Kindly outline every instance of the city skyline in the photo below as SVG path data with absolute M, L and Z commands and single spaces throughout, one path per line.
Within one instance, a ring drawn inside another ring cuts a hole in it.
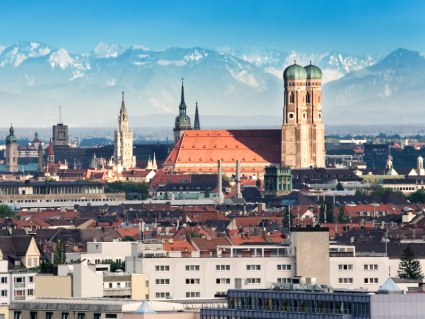
M 21 41 L 37 41 L 46 43 L 58 48 L 63 47 L 73 52 L 91 52 L 100 42 L 119 45 L 142 45 L 157 51 L 173 47 L 192 47 L 199 46 L 214 49 L 230 47 L 253 47 L 312 52 L 335 50 L 359 54 L 383 54 L 400 47 L 424 52 L 425 24 L 421 14 L 425 8 L 423 1 L 410 1 L 408 5 L 399 1 L 329 1 L 323 0 L 298 3 L 283 1 L 234 0 L 230 1 L 123 1 L 67 1 L 61 2 L 49 1 L 35 2 L 23 0 L 3 3 L 0 15 L 0 26 L 10 31 L 0 36 L 0 45 L 6 45 Z

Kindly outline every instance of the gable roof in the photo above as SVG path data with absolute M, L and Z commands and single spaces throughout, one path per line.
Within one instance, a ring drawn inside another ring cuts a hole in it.
M 164 167 L 172 167 L 174 171 L 187 172 L 195 171 L 212 173 L 217 171 L 216 164 L 219 159 L 223 164 L 223 172 L 235 171 L 235 164 L 236 160 L 241 160 L 241 174 L 245 169 L 251 171 L 256 170 L 263 172 L 265 165 L 281 163 L 281 130 L 195 130 L 193 131 L 185 131 L 180 139 L 168 156 L 164 163 Z M 247 168 L 245 167 L 253 164 L 260 167 L 253 167 Z M 189 164 L 206 164 L 194 167 Z M 230 168 L 228 164 L 233 164 Z

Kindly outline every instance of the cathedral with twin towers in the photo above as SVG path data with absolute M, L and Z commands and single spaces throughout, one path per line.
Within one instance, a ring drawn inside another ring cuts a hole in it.
M 262 179 L 266 167 L 273 166 L 295 169 L 310 168 L 325 168 L 325 160 L 324 127 L 322 109 L 322 70 L 311 63 L 304 67 L 295 63 L 286 68 L 283 73 L 283 112 L 282 125 L 280 129 L 258 129 L 240 130 L 236 129 L 222 130 L 200 130 L 198 108 L 197 104 L 195 111 L 195 124 L 192 129 L 190 119 L 186 112 L 187 108 L 184 97 L 184 87 L 182 82 L 181 97 L 178 115 L 175 120 L 174 130 L 174 147 L 169 154 L 164 163 L 164 167 L 167 171 L 177 173 L 217 173 L 217 161 L 221 162 L 223 173 L 231 175 L 236 173 L 236 161 L 240 161 L 240 168 L 242 176 L 254 176 Z

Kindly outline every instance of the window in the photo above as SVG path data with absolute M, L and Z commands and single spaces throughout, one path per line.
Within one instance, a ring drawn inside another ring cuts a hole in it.
M 30 319 L 37 319 L 37 312 L 30 312 Z
M 69 317 L 69 313 L 65 312 L 63 312 L 61 316 L 61 319 L 68 319 Z
M 170 284 L 170 279 L 156 279 L 155 282 L 158 285 L 166 285 Z
M 19 311 L 14 311 L 14 319 L 21 319 L 21 312 Z
M 186 280 L 186 284 L 200 284 L 200 279 L 198 278 L 187 278 Z
M 78 313 L 77 315 L 77 319 L 85 319 L 85 313 Z
M 145 281 L 145 286 L 146 288 L 149 287 L 149 281 Z
M 3 284 L 7 284 L 7 277 L 1 277 L 1 283 Z
M 294 103 L 295 97 L 294 98 L 294 94 L 295 93 L 291 92 L 289 97 L 289 101 L 290 103 Z
M 200 292 L 186 292 L 186 298 L 199 298 L 200 296 Z
M 46 312 L 45 317 L 45 319 L 52 319 L 53 317 L 53 312 Z
M 364 264 L 364 270 L 378 270 L 378 264 Z
M 230 278 L 216 278 L 216 284 L 230 284 Z
M 246 281 L 247 284 L 260 284 L 261 282 L 261 278 L 247 278 Z
M 307 91 L 306 98 L 306 103 L 310 103 L 310 95 Z
M 158 271 L 169 271 L 170 269 L 171 268 L 167 265 L 157 265 L 156 267 L 155 265 L 155 270 Z
M 230 265 L 216 265 L 216 270 L 219 271 L 229 271 L 230 269 Z
M 378 284 L 378 278 L 364 278 L 364 283 L 367 284 Z
M 282 271 L 292 270 L 292 265 L 288 264 L 280 264 L 278 265 L 277 266 L 277 270 Z
M 7 297 L 7 290 L 1 290 L 0 294 L 2 298 L 3 297 Z
M 101 314 L 99 313 L 94 313 L 94 319 L 101 319 Z
M 28 289 L 27 292 L 28 297 L 29 296 L 33 296 L 34 294 L 34 289 Z
M 31 283 L 35 282 L 34 281 L 34 277 L 33 276 L 29 276 L 28 278 L 28 282 Z
M 113 288 L 113 284 L 111 283 L 109 283 L 109 288 Z
M 186 271 L 198 271 L 200 270 L 200 266 L 198 265 L 186 265 Z
M 24 283 L 25 281 L 26 280 L 22 277 L 15 277 L 14 280 L 15 283 Z
M 292 279 L 290 278 L 277 278 L 277 282 L 280 283 L 285 283 L 283 284 L 290 283 L 292 282 Z
M 117 314 L 115 314 L 107 313 L 105 316 L 105 318 L 117 318 Z
M 353 278 L 338 278 L 338 283 L 341 284 L 352 284 L 353 282 Z
M 257 270 L 255 271 L 261 270 L 261 265 L 246 265 L 246 270 Z
M 159 292 L 155 294 L 156 298 L 170 298 L 170 293 L 168 292 Z
M 338 267 L 339 270 L 351 270 L 353 269 L 353 265 L 351 264 L 339 264 Z

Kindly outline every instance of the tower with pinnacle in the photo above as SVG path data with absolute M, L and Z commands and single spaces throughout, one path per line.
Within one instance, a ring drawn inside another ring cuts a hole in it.
M 186 114 L 187 108 L 186 104 L 185 104 L 183 79 L 182 77 L 181 97 L 181 101 L 179 107 L 179 115 L 176 117 L 175 122 L 175 126 L 173 130 L 174 132 L 174 142 L 177 143 L 180 138 L 185 130 L 192 130 L 190 119 L 188 115 Z
M 198 107 L 198 102 L 196 102 L 195 112 L 194 129 L 195 130 L 199 130 L 201 129 L 200 126 L 199 112 Z
M 6 171 L 9 172 L 17 172 L 18 170 L 18 148 L 17 139 L 15 135 L 14 134 L 14 129 L 12 124 L 9 130 L 9 134 L 5 139 L 6 148 L 5 153 L 5 161 Z
M 122 92 L 122 101 L 119 115 L 118 120 L 118 129 L 114 133 L 114 166 L 117 171 L 127 170 L 136 166 L 136 160 L 133 154 L 133 135 L 132 131 L 129 127 L 127 110 L 125 104 L 124 96 L 124 92 Z

